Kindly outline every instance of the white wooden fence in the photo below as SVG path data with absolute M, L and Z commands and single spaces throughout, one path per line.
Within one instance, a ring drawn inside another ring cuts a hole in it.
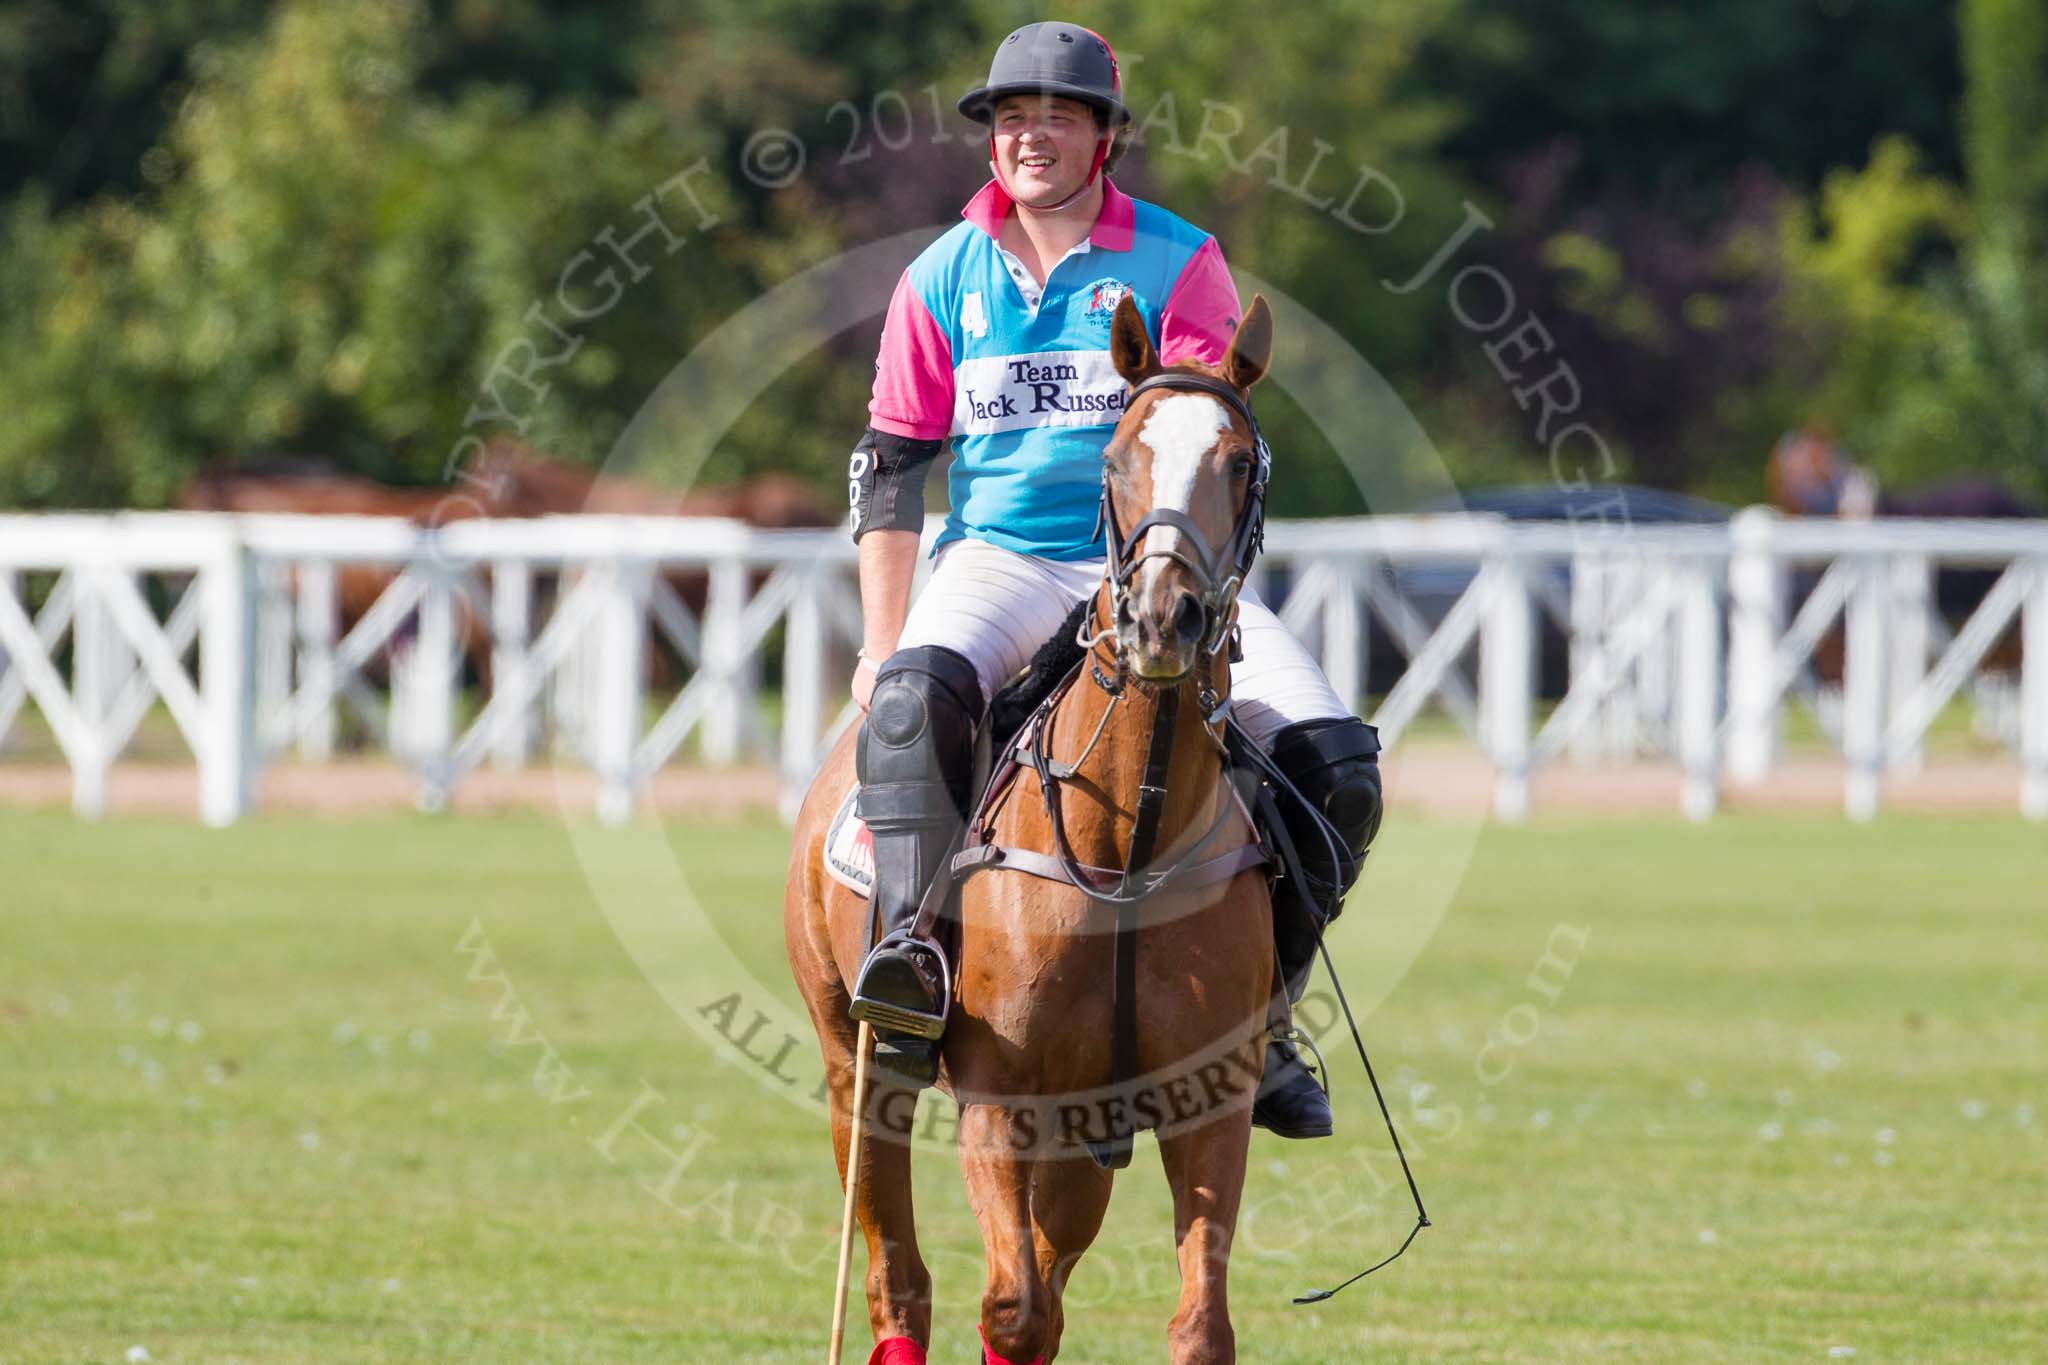
M 0 753 L 27 702 L 38 707 L 71 770 L 78 813 L 102 812 L 109 769 L 159 702 L 197 762 L 200 812 L 210 824 L 233 822 L 256 803 L 263 766 L 289 747 L 313 762 L 330 757 L 346 720 L 417 773 L 420 804 L 433 809 L 478 766 L 530 763 L 544 741 L 597 774 L 601 819 L 626 819 L 651 776 L 692 740 L 709 765 L 767 758 L 779 766 L 788 811 L 828 746 L 854 715 L 844 688 L 860 626 L 853 548 L 843 531 L 766 531 L 718 520 L 591 517 L 457 523 L 429 533 L 402 521 L 191 514 L 0 516 Z M 1688 817 L 1709 816 L 1725 783 L 1768 780 L 1790 707 L 1808 705 L 1842 754 L 1846 812 L 1865 819 L 1878 809 L 1884 775 L 1916 767 L 1931 722 L 1966 687 L 1983 730 L 2015 750 L 2023 811 L 2048 820 L 2048 523 L 1791 521 L 1752 509 L 1725 526 L 1582 527 L 1463 515 L 1274 523 L 1259 573 L 1286 622 L 1317 651 L 1340 695 L 1366 702 L 1390 746 L 1434 702 L 1493 762 L 1497 815 L 1517 820 L 1529 809 L 1531 776 L 1551 761 L 1676 760 Z M 1934 609 L 1935 573 L 1965 565 L 2000 575 L 1974 616 L 1952 628 Z M 1536 649 L 1547 619 L 1569 643 L 1569 687 L 1541 714 Z M 2017 627 L 2025 645 L 2018 677 L 1983 667 L 2001 636 Z M 1815 649 L 1836 630 L 1844 651 L 1839 686 L 1815 675 Z M 1370 624 L 1398 647 L 1399 669 L 1371 675 Z M 679 677 L 649 686 L 654 645 Z M 764 662 L 779 653 L 779 687 L 768 687 Z

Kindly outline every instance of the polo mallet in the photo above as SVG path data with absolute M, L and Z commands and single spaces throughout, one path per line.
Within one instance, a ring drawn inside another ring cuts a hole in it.
M 841 1365 L 845 1326 L 844 1318 L 849 1287 L 851 1254 L 859 1186 L 867 1091 L 868 1058 L 872 1042 L 872 1026 L 863 1020 L 858 1028 L 850 1137 L 845 1188 L 845 1195 L 834 1303 L 829 1365 Z

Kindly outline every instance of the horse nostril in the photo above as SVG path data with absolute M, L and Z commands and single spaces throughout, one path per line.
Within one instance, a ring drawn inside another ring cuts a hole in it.
M 1201 605 L 1191 593 L 1183 592 L 1180 596 L 1174 622 L 1176 632 L 1182 644 L 1192 644 L 1201 638 L 1204 625 Z

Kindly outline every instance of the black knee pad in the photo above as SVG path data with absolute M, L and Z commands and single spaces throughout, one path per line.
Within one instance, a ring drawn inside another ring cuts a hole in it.
M 1354 717 L 1296 723 L 1277 735 L 1271 747 L 1272 758 L 1342 844 L 1342 856 L 1334 861 L 1323 834 L 1306 812 L 1287 812 L 1291 835 L 1302 858 L 1316 874 L 1346 890 L 1356 878 L 1360 860 L 1376 834 L 1382 818 L 1381 779 L 1377 762 L 1380 746 L 1374 728 Z
M 973 736 L 983 705 L 980 683 L 972 664 L 959 653 L 939 646 L 917 646 L 896 651 L 880 668 L 856 751 L 856 767 L 861 786 L 859 812 L 872 829 L 924 827 L 963 819 L 973 772 Z

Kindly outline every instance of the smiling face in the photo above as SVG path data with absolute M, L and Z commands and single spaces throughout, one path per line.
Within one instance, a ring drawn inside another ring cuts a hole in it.
M 1007 96 L 994 107 L 992 125 L 995 158 L 1012 198 L 1030 207 L 1046 207 L 1059 203 L 1080 189 L 1092 168 L 1099 139 L 1104 136 L 1092 107 L 1079 101 L 1053 96 Z

